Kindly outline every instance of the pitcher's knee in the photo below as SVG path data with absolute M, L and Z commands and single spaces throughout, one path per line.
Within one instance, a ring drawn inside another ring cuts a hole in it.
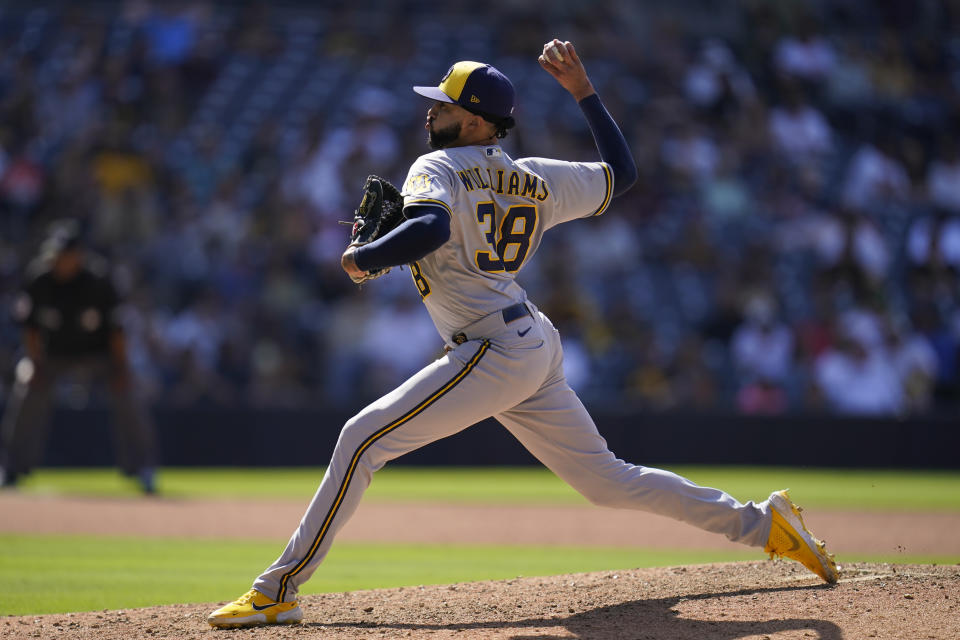
M 342 429 L 337 445 L 337 449 L 340 454 L 348 457 L 358 465 L 363 465 L 372 472 L 382 468 L 386 462 L 401 455 L 394 453 L 385 444 L 383 438 L 376 438 L 377 427 L 371 427 L 368 421 L 363 420 L 362 417 L 354 417 L 347 421 Z

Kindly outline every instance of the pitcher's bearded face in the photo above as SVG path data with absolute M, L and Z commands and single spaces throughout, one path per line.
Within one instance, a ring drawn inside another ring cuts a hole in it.
M 428 144 L 430 148 L 435 150 L 444 148 L 459 138 L 461 131 L 461 123 L 457 122 L 442 128 L 436 128 L 431 124 L 428 130 Z

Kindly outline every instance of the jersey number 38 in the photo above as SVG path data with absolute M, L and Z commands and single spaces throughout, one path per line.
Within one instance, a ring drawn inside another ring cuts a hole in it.
M 537 224 L 537 211 L 534 205 L 514 205 L 509 207 L 498 228 L 494 227 L 496 210 L 494 202 L 478 202 L 476 212 L 478 224 L 484 227 L 486 241 L 493 251 L 477 251 L 475 258 L 477 266 L 482 270 L 490 273 L 503 272 L 515 272 L 520 269 L 530 248 L 530 240 Z
M 478 203 L 476 212 L 477 222 L 485 228 L 485 236 L 487 244 L 493 251 L 477 251 L 475 257 L 476 265 L 483 271 L 493 273 L 504 272 L 513 273 L 520 269 L 530 249 L 530 240 L 537 223 L 537 208 L 532 205 L 514 205 L 508 209 L 498 228 L 495 228 L 495 204 L 489 201 Z M 423 299 L 431 293 L 430 285 L 424 276 L 418 262 L 414 262 L 410 265 L 412 277 Z

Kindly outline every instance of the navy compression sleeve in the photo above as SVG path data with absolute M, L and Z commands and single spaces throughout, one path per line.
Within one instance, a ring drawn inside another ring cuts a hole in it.
M 593 136 L 602 160 L 610 166 L 614 176 L 614 195 L 618 196 L 627 191 L 634 183 L 639 175 L 629 147 L 619 128 L 602 103 L 598 95 L 594 93 L 580 101 L 579 105 L 584 114 Z
M 443 207 L 432 205 L 415 205 L 405 209 L 404 214 L 408 219 L 384 236 L 356 250 L 355 259 L 358 268 L 366 271 L 410 263 L 423 257 L 443 245 L 450 238 L 450 215 Z

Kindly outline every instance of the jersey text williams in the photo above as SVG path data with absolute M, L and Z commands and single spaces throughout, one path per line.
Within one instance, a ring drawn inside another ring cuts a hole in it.
M 476 189 L 489 189 L 498 194 L 504 194 L 525 197 L 532 197 L 542 202 L 546 200 L 550 195 L 546 182 L 535 175 L 525 172 L 510 171 L 507 176 L 502 168 L 495 171 L 488 168 L 475 167 L 471 170 L 456 171 L 466 191 L 471 192 Z

